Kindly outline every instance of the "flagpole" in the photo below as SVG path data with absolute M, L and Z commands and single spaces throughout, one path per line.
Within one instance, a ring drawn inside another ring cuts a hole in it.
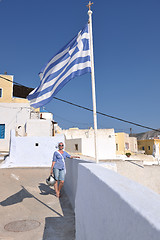
M 91 72 L 92 88 L 92 95 L 93 107 L 93 111 L 94 127 L 94 137 L 95 153 L 95 157 L 96 163 L 99 163 L 97 151 L 97 122 L 96 105 L 96 98 L 95 85 L 95 81 L 94 66 L 94 62 L 93 49 L 93 45 L 92 28 L 92 12 L 90 8 L 93 3 L 92 4 L 89 0 L 89 4 L 87 5 L 89 8 L 88 12 L 89 18 L 89 26 L 90 42 L 90 47 L 91 63 Z

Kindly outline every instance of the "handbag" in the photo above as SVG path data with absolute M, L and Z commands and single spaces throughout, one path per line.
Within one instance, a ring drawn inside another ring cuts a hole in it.
M 50 186 L 53 186 L 54 185 L 56 181 L 54 177 L 51 175 L 46 179 L 46 183 Z

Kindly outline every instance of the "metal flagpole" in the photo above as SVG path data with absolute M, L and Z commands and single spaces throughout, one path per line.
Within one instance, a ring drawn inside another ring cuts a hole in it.
M 93 3 L 92 4 L 90 0 L 89 2 L 90 3 L 86 6 L 89 7 L 88 13 L 89 17 L 89 26 L 90 42 L 90 47 L 91 63 L 91 71 L 92 87 L 92 93 L 93 107 L 93 111 L 94 127 L 94 134 L 95 150 L 95 155 L 96 163 L 100 162 L 99 161 L 98 159 L 97 148 L 97 122 L 96 105 L 96 99 L 95 86 L 95 82 L 94 65 L 93 49 L 93 45 L 92 30 L 92 12 L 90 8 Z

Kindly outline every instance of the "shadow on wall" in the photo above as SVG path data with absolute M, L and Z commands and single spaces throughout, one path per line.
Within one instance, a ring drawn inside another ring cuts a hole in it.
M 49 240 L 53 239 L 62 240 L 75 240 L 75 220 L 74 211 L 73 211 L 70 203 L 67 196 L 64 191 L 63 189 L 62 191 L 62 195 L 60 199 L 60 203 L 63 213 L 63 217 L 46 217 L 45 220 L 45 225 L 43 237 L 43 240 Z

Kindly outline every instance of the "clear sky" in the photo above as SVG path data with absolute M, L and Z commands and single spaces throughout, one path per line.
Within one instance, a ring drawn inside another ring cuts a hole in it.
M 92 9 L 93 15 L 94 50 L 97 104 L 97 110 L 107 114 L 122 118 L 155 128 L 160 128 L 160 113 L 159 108 L 160 86 L 160 0 L 136 0 L 132 1 L 124 0 L 95 0 Z M 40 70 L 47 61 L 81 30 L 88 20 L 87 10 L 86 6 L 88 2 L 83 0 L 61 0 L 57 1 L 53 0 L 0 0 L 0 74 L 6 72 L 14 76 L 14 81 L 29 87 L 37 87 L 39 84 L 39 78 L 38 74 Z M 83 128 L 87 128 L 93 125 L 93 118 L 91 113 L 66 104 L 53 99 L 50 103 L 45 106 L 47 110 L 52 112 L 55 119 L 62 128 L 76 127 Z M 89 73 L 78 78 L 71 80 L 56 96 L 77 104 L 92 108 L 91 79 Z M 117 131 L 123 131 L 128 132 L 132 126 L 133 132 L 142 132 L 147 130 L 102 116 L 98 116 L 98 128 L 113 128 Z

